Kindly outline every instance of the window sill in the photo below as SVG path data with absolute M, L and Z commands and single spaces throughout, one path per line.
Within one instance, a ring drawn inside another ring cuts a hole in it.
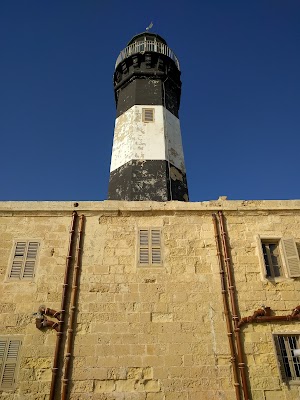
M 275 284 L 285 282 L 293 282 L 295 278 L 287 277 L 280 277 L 272 278 L 264 277 L 263 280 L 264 283 L 270 283 Z
M 300 384 L 300 379 L 298 380 L 294 380 L 286 382 L 282 382 L 287 386 L 299 386 Z

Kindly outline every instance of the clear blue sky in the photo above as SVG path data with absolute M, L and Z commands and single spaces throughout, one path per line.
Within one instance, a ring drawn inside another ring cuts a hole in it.
M 225 194 L 230 199 L 299 199 L 300 146 L 300 0 L 216 0 L 143 2 L 139 1 L 65 0 L 1 0 L 0 5 L 0 180 L 0 200 L 106 200 L 115 115 L 115 109 L 112 79 L 115 60 L 132 36 L 145 30 L 151 20 L 154 24 L 152 31 L 163 36 L 180 60 L 183 81 L 180 115 L 187 175 L 191 202 L 215 199 Z

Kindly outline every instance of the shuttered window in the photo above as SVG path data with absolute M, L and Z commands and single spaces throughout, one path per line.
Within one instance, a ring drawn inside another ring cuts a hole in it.
M 300 357 L 294 354 L 294 350 L 300 349 L 299 339 L 299 335 L 275 334 L 277 335 L 273 335 L 275 348 L 276 352 L 279 371 L 282 381 L 291 383 L 292 382 L 300 382 Z
M 138 240 L 139 240 L 138 252 L 139 262 L 138 260 L 140 266 L 154 266 L 162 264 L 161 245 L 161 229 L 139 229 L 139 236 Z
M 39 242 L 33 241 L 18 241 L 15 245 L 12 263 L 9 272 L 9 279 L 31 279 L 34 277 L 37 260 L 38 251 L 39 247 Z
M 279 239 L 261 239 L 262 258 L 265 271 L 265 275 L 267 278 L 286 277 L 284 276 L 293 277 L 300 277 L 300 263 L 299 256 L 296 244 L 294 238 L 283 238 Z
M 143 108 L 142 111 L 143 122 L 147 122 L 146 123 L 150 122 L 154 122 L 154 108 Z
M 21 344 L 21 340 L 12 338 L 8 338 L 0 337 L 0 389 L 5 390 L 14 389 L 15 384 L 18 365 L 19 357 L 19 353 Z

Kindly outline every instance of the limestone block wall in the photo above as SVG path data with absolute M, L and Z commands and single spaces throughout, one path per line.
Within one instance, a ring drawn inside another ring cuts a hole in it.
M 227 339 L 220 307 L 221 293 L 212 224 L 210 215 L 161 215 L 154 213 L 141 212 L 121 215 L 108 215 L 87 217 L 79 303 L 78 330 L 75 341 L 75 357 L 74 378 L 76 382 L 72 390 L 72 398 L 77 399 L 81 397 L 115 399 L 176 399 L 222 398 L 231 398 L 233 390 L 231 382 Z M 149 268 L 137 266 L 137 248 L 138 228 L 161 227 L 163 237 L 163 263 L 161 267 Z
M 0 337 L 13 337 L 22 341 L 19 357 L 19 366 L 16 378 L 16 390 L 0 392 L 0 397 L 7 399 L 33 399 L 42 400 L 48 398 L 49 388 L 56 336 L 55 331 L 47 330 L 41 332 L 35 326 L 35 318 L 32 314 L 38 311 L 38 308 L 42 303 L 59 310 L 61 299 L 62 288 L 68 243 L 68 233 L 70 222 L 70 216 L 57 216 L 48 211 L 39 214 L 33 204 L 28 210 L 20 211 L 1 210 L 0 227 Z M 40 245 L 34 279 L 30 280 L 9 280 L 8 275 L 12 257 L 14 240 L 20 241 L 25 240 L 32 240 L 39 241 Z
M 300 278 L 292 278 L 284 277 L 271 280 L 263 276 L 262 266 L 259 255 L 259 243 L 258 236 L 270 238 L 277 238 L 290 237 L 294 238 L 299 250 L 300 238 L 300 215 L 299 210 L 289 208 L 285 209 L 260 210 L 241 212 L 226 211 L 226 216 L 232 256 L 239 308 L 241 317 L 252 315 L 254 311 L 260 308 L 262 304 L 271 307 L 275 315 L 289 315 L 294 308 L 300 304 Z M 292 322 L 260 323 L 247 324 L 241 328 L 251 389 L 252 398 L 269 400 L 278 399 L 294 399 L 299 397 L 299 386 L 288 386 L 280 381 L 272 334 L 277 333 L 300 334 L 299 321 Z
M 70 399 L 145 400 L 162 400 L 235 399 L 228 341 L 222 301 L 219 268 L 211 214 L 224 210 L 240 317 L 251 315 L 263 304 L 270 307 L 275 315 L 288 315 L 300 302 L 300 278 L 267 279 L 264 275 L 259 250 L 258 235 L 271 238 L 292 237 L 300 244 L 300 201 L 260 201 L 250 202 L 218 200 L 210 202 L 181 204 L 177 202 L 160 203 L 150 202 L 82 202 L 76 209 L 79 215 L 84 214 L 86 218 L 79 290 L 71 381 L 69 387 Z M 5 399 L 49 399 L 56 331 L 48 329 L 40 331 L 35 327 L 33 314 L 41 304 L 58 310 L 60 305 L 73 203 L 28 203 L 1 203 L 0 208 L 0 337 L 12 336 L 21 338 L 20 365 L 14 390 L 0 392 Z M 273 333 L 289 333 L 300 334 L 299 322 L 249 323 L 240 328 L 249 389 L 252 399 L 294 399 L 299 397 L 298 385 L 285 385 L 280 378 L 272 337 Z M 7 271 L 11 258 L 13 241 L 19 239 L 35 239 L 41 242 L 35 278 L 31 281 L 13 282 L 7 279 Z M 138 233 L 141 228 L 161 228 L 162 242 L 162 265 L 149 268 L 138 265 Z

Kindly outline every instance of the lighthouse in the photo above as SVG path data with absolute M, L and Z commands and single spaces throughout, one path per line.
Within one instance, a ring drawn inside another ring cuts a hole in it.
M 108 200 L 143 201 L 188 201 L 188 191 L 179 117 L 179 111 L 181 91 L 180 67 L 178 59 L 162 37 L 156 34 L 147 31 L 133 37 L 119 55 L 117 59 L 113 78 L 116 107 L 116 117 L 111 161 Z

